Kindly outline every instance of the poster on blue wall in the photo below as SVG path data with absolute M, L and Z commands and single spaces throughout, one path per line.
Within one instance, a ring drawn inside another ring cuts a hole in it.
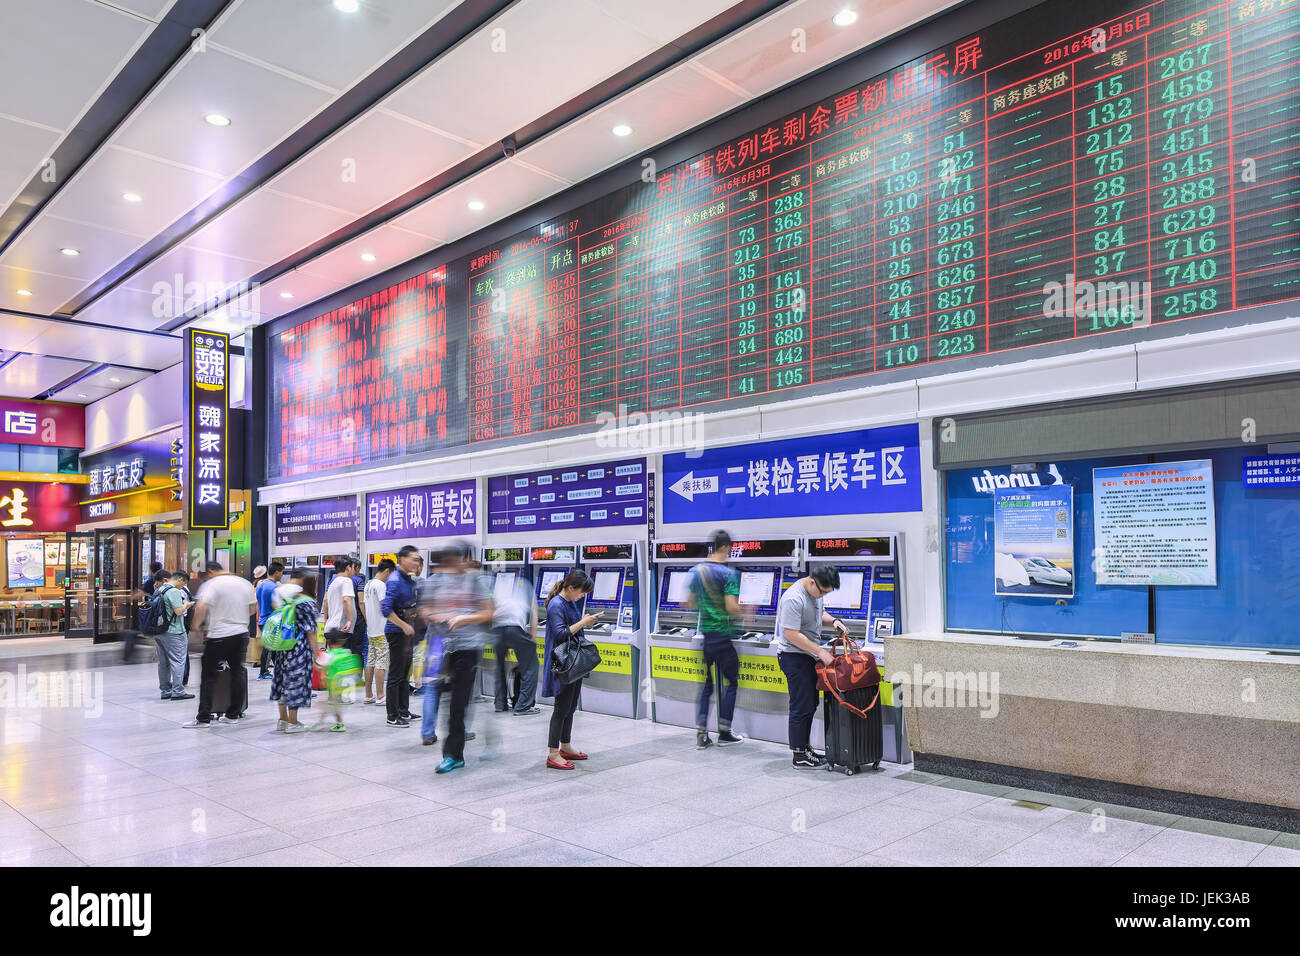
M 1073 486 L 1065 484 L 1008 488 L 996 488 L 994 492 L 994 587 L 996 596 L 1074 597 L 1074 545 Z
M 663 456 L 664 523 L 709 522 L 822 515 L 899 513 L 921 511 L 919 426 L 910 424 L 710 449 L 693 458 L 684 453 Z
M 1105 585 L 1137 585 L 1212 586 L 1217 584 L 1217 547 L 1212 460 L 1202 459 L 1093 469 L 1097 583 Z

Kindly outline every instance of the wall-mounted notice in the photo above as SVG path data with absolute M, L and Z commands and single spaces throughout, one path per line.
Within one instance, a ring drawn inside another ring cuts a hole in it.
M 295 546 L 304 544 L 346 542 L 355 540 L 358 535 L 359 510 L 354 494 L 324 499 L 282 503 L 275 506 L 275 544 L 279 546 Z
M 538 531 L 566 528 L 637 524 L 646 523 L 647 468 L 645 458 L 575 466 L 547 471 L 500 476 L 489 479 L 489 531 Z
M 1096 578 L 1099 585 L 1153 585 L 1216 586 L 1216 540 L 1212 464 L 1209 459 L 1094 468 L 1094 517 L 1096 533 Z
M 1073 486 L 1057 485 L 994 489 L 995 593 L 1000 596 L 1072 597 L 1074 593 L 1074 553 Z
M 471 478 L 456 482 L 433 484 L 410 488 L 368 493 L 366 497 L 366 540 L 391 540 L 406 537 L 430 537 L 456 535 L 473 535 L 476 530 L 477 498 L 477 480 Z

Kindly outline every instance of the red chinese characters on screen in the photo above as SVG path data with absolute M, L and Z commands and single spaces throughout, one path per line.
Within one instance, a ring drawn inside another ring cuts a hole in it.
M 279 352 L 276 363 L 279 446 L 278 475 L 287 477 L 312 471 L 390 458 L 433 448 L 447 440 L 447 390 L 443 375 L 447 336 L 445 272 L 438 268 L 307 321 L 282 333 L 272 344 Z

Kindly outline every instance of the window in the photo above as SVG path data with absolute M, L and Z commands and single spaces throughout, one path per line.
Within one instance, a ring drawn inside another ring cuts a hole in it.
M 0 471 L 19 471 L 19 444 L 0 444 Z

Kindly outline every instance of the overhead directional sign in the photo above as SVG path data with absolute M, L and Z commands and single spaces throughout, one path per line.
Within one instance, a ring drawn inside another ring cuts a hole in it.
M 568 467 L 545 471 L 498 476 L 489 479 L 489 531 L 542 531 L 567 528 L 636 524 L 646 523 L 647 467 L 644 458 Z
M 663 456 L 664 523 L 844 514 L 871 514 L 919 511 L 921 507 L 919 428 L 912 424 L 712 449 L 689 459 L 685 453 Z

